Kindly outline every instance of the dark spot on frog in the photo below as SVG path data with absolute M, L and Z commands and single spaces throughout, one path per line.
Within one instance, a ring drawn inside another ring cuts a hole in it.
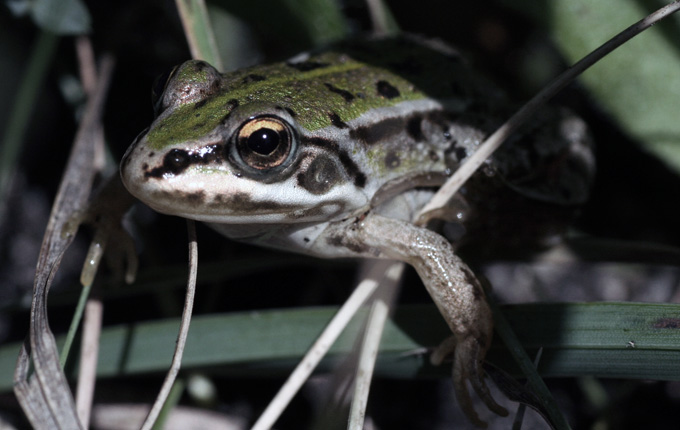
M 285 107 L 284 109 L 293 117 L 296 117 L 297 115 L 297 114 L 293 109 L 289 107 Z
M 411 137 L 417 142 L 423 140 L 424 136 L 422 130 L 422 122 L 423 118 L 419 115 L 415 115 L 407 120 L 406 128 L 409 135 Z
M 343 166 L 348 176 L 354 178 L 353 182 L 356 187 L 363 188 L 365 185 L 367 180 L 366 175 L 362 172 L 354 161 L 344 150 L 341 150 L 336 142 L 318 137 L 310 138 L 304 139 L 303 144 L 304 145 L 314 146 L 326 149 L 334 154 L 337 154 L 338 159 Z
M 334 161 L 329 157 L 324 155 L 320 155 L 313 160 L 305 171 L 298 174 L 297 179 L 298 185 L 304 188 L 311 193 L 317 195 L 324 194 L 341 181 L 342 177 Z
M 461 161 L 467 157 L 467 150 L 463 147 L 456 147 L 454 151 L 456 157 L 458 161 Z
M 236 99 L 231 99 L 225 104 L 224 109 L 228 112 L 222 117 L 221 122 L 222 124 L 226 123 L 226 122 L 229 118 L 235 108 L 239 106 L 239 101 Z
M 213 206 L 220 207 L 227 205 L 239 212 L 253 212 L 264 213 L 284 210 L 288 211 L 298 209 L 298 206 L 280 204 L 280 203 L 273 201 L 254 201 L 248 193 L 240 192 L 215 196 L 211 203 Z
M 182 150 L 178 149 L 173 149 L 166 154 L 163 160 L 163 167 L 165 172 L 170 173 L 176 174 L 181 172 L 187 168 L 190 164 L 191 158 L 187 151 Z
M 305 243 L 309 243 L 310 242 L 310 238 L 306 237 L 304 237 L 303 240 Z
M 239 101 L 236 99 L 231 99 L 225 103 L 225 108 L 231 111 L 232 110 L 239 106 Z
M 341 129 L 348 128 L 348 125 L 344 122 L 342 120 L 338 114 L 334 112 L 330 112 L 328 115 L 331 122 L 333 126 L 334 126 Z
M 198 205 L 204 203 L 206 198 L 205 192 L 201 191 L 196 192 L 192 193 L 187 193 L 180 197 L 186 202 L 194 205 Z
M 369 250 L 369 247 L 365 244 L 360 242 L 344 236 L 340 234 L 329 236 L 326 240 L 329 245 L 336 247 L 341 247 L 346 248 L 358 254 L 362 254 Z
M 354 185 L 360 188 L 364 187 L 366 183 L 366 178 L 365 174 L 360 171 L 358 167 L 347 153 L 341 150 L 338 154 L 340 162 L 341 162 L 350 176 L 354 176 Z
M 680 328 L 680 318 L 660 318 L 654 323 L 653 328 L 664 329 L 676 329 Z
M 169 191 L 161 190 L 157 190 L 152 192 L 152 196 L 155 201 L 171 201 L 176 202 L 177 200 L 177 195 L 176 193 L 172 193 Z
M 252 82 L 259 82 L 268 79 L 264 76 L 256 74 L 248 74 L 244 79 L 243 77 L 242 83 L 244 84 Z
M 324 84 L 328 90 L 342 97 L 348 103 L 354 100 L 355 96 L 350 92 L 346 90 L 338 88 L 333 85 L 329 83 L 324 83 Z
M 198 123 L 193 126 L 192 125 L 192 130 L 197 131 L 201 130 L 206 124 L 205 122 L 201 122 L 199 123 Z M 201 114 L 197 114 L 198 117 Z
M 376 85 L 377 91 L 379 95 L 388 99 L 392 99 L 400 96 L 400 93 L 398 89 L 388 82 L 384 80 L 379 80 Z
M 350 131 L 350 136 L 352 139 L 362 141 L 367 145 L 371 145 L 385 140 L 403 130 L 404 120 L 401 118 L 389 118 L 368 126 L 362 126 Z
M 164 157 L 161 166 L 148 170 L 148 164 L 146 167 L 145 177 L 152 177 L 159 178 L 168 173 L 175 175 L 181 173 L 193 164 L 200 164 L 205 165 L 216 162 L 221 162 L 221 149 L 222 145 L 214 144 L 202 148 L 198 151 L 189 152 L 179 149 L 171 149 Z
M 302 72 L 305 72 L 326 67 L 330 64 L 321 62 L 311 61 L 300 61 L 302 62 L 291 63 L 291 62 L 287 63 L 288 66 Z
M 385 159 L 385 166 L 389 169 L 393 169 L 399 166 L 400 164 L 400 158 L 398 154 L 393 151 L 389 151 L 386 156 Z
M 155 151 L 151 151 L 146 155 L 150 158 L 154 157 L 155 155 Z
M 199 109 L 205 105 L 207 103 L 208 99 L 202 99 L 194 104 L 194 109 Z

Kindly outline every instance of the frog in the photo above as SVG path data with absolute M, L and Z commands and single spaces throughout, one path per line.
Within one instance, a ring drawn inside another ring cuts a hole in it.
M 397 37 L 373 37 L 342 42 L 325 49 L 299 54 L 288 60 L 222 73 L 204 61 L 190 60 L 174 68 L 154 93 L 155 120 L 128 148 L 119 166 L 123 184 L 132 195 L 158 212 L 205 222 L 220 234 L 237 241 L 324 258 L 372 258 L 401 260 L 414 268 L 451 331 L 451 340 L 442 342 L 437 357 L 451 356 L 454 391 L 461 407 L 473 424 L 484 425 L 474 408 L 468 383 L 487 408 L 501 416 L 508 413 L 490 394 L 482 364 L 493 337 L 493 319 L 481 281 L 456 251 L 466 234 L 459 234 L 453 240 L 413 220 L 441 184 L 456 171 L 514 108 L 504 93 L 473 69 L 458 51 L 439 41 L 404 35 Z M 492 156 L 453 200 L 448 208 L 430 217 L 459 228 L 455 231 L 485 231 L 485 225 L 466 221 L 494 210 L 503 219 L 503 207 L 483 203 L 495 200 L 489 193 L 519 196 L 507 208 L 529 201 L 570 213 L 586 199 L 594 171 L 590 139 L 581 119 L 561 112 L 546 119 L 528 133 Z

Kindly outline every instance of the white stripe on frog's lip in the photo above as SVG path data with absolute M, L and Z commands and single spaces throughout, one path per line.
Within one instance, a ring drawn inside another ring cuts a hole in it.
M 349 182 L 337 185 L 322 196 L 312 194 L 297 184 L 297 178 L 293 176 L 282 182 L 263 185 L 255 180 L 244 177 L 239 178 L 230 174 L 229 179 L 219 172 L 207 175 L 204 170 L 194 176 L 195 180 L 191 180 L 192 173 L 190 168 L 180 176 L 151 181 L 148 188 L 133 180 L 128 189 L 135 196 L 158 212 L 213 223 L 253 224 L 280 223 L 287 224 L 331 220 L 345 217 L 348 208 L 365 207 L 370 203 L 367 195 Z

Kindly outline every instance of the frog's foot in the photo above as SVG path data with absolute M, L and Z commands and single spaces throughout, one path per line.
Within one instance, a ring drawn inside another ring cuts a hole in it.
M 94 229 L 94 235 L 81 274 L 81 285 L 91 285 L 98 270 L 104 250 L 108 248 L 107 261 L 114 272 L 119 278 L 123 274 L 127 283 L 133 283 L 137 268 L 137 259 L 133 240 L 122 225 L 122 219 L 124 215 L 135 201 L 123 186 L 119 175 L 113 175 L 89 205 L 85 213 L 78 216 L 74 223 L 76 229 L 79 224 L 86 223 Z
M 489 409 L 500 416 L 508 416 L 508 411 L 494 400 L 484 380 L 485 376 L 482 366 L 482 362 L 485 352 L 473 335 L 459 340 L 452 336 L 443 341 L 431 356 L 431 362 L 436 365 L 441 364 L 447 356 L 453 356 L 453 380 L 455 393 L 461 408 L 471 422 L 480 427 L 486 427 L 486 423 L 480 419 L 473 407 L 472 400 L 466 384 L 468 380 L 477 394 Z
M 126 283 L 131 284 L 135 279 L 138 263 L 133 240 L 124 228 L 119 224 L 111 225 L 99 225 L 96 230 L 84 262 L 80 280 L 82 285 L 92 285 L 100 263 L 106 249 L 107 263 L 112 270 L 116 278 L 124 278 Z

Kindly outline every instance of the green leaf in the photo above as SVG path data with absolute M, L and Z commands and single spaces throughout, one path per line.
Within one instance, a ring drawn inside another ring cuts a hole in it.
M 561 377 L 591 376 L 641 379 L 680 380 L 680 304 L 604 303 L 569 304 L 556 303 L 504 306 L 502 310 L 523 346 L 531 356 L 542 346 L 543 354 L 538 370 L 542 376 Z M 216 373 L 256 377 L 287 375 L 337 309 L 333 308 L 305 308 L 270 311 L 198 316 L 193 319 L 183 363 L 184 371 L 199 368 Z M 444 366 L 433 368 L 426 354 L 412 354 L 424 347 L 434 347 L 450 333 L 433 305 L 418 305 L 401 308 L 388 323 L 383 337 L 376 375 L 400 378 L 431 376 L 450 377 L 450 370 Z M 102 333 L 98 377 L 164 372 L 170 363 L 179 323 L 176 319 L 105 328 Z M 6 391 L 12 388 L 12 375 L 19 343 L 0 347 L 0 390 Z M 336 343 L 321 370 L 327 369 L 333 359 L 352 350 L 362 319 L 359 315 Z M 489 361 L 510 372 L 519 375 L 513 360 L 497 338 L 489 354 Z

